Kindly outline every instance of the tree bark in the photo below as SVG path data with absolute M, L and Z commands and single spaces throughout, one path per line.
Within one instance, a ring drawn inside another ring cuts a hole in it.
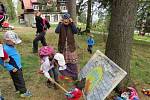
M 92 9 L 91 10 L 92 6 L 92 0 L 88 0 L 88 4 L 87 17 L 87 21 L 86 28 L 86 32 L 90 32 L 92 19 L 91 11 Z
M 112 0 L 111 9 L 111 19 L 109 29 L 108 40 L 107 38 L 106 49 L 105 54 L 112 60 L 127 72 L 127 76 L 126 77 L 120 84 L 121 87 L 123 87 L 128 84 L 128 83 L 130 79 L 130 60 L 132 43 L 133 39 L 135 24 L 137 8 L 137 0 Z
M 72 20 L 76 22 L 76 0 L 68 0 L 68 11 L 71 16 L 71 18 L 74 19 Z

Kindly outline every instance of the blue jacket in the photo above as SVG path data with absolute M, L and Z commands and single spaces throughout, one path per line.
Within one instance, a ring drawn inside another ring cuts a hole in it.
M 87 44 L 90 45 L 92 45 L 92 47 L 95 43 L 94 39 L 92 38 L 88 38 L 87 40 Z
M 22 68 L 21 62 L 21 58 L 19 53 L 18 52 L 15 47 L 7 45 L 8 44 L 4 44 L 3 47 L 4 49 L 7 53 L 10 59 L 10 61 L 9 62 L 4 64 L 3 60 L 0 58 L 0 64 L 4 66 L 4 69 L 5 67 L 8 71 L 12 72 L 11 71 L 15 68 L 19 69 Z

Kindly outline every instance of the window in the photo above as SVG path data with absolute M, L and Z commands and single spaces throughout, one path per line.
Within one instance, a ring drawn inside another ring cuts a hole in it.
M 54 15 L 54 22 L 57 22 L 58 20 L 58 15 Z
M 60 10 L 66 10 L 66 6 L 60 6 Z
M 62 12 L 66 12 L 67 11 L 67 7 L 65 6 L 60 6 L 61 13 Z
M 45 17 L 50 23 L 50 15 L 46 15 Z
M 35 10 L 39 10 L 39 5 L 33 5 L 33 9 Z
M 42 10 L 45 10 L 45 5 L 42 5 Z

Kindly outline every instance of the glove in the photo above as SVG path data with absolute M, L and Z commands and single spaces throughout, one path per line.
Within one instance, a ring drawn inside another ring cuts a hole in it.
M 73 98 L 73 95 L 69 93 L 65 93 L 65 95 L 69 98 Z
M 71 91 L 71 92 L 75 90 L 74 88 L 70 88 L 69 91 Z

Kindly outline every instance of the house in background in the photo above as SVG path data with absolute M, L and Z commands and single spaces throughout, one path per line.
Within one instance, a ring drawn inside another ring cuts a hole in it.
M 68 0 L 57 0 L 57 11 L 60 12 L 68 12 L 68 11 L 67 8 L 68 10 L 67 6 Z
M 35 21 L 34 12 L 37 11 L 41 11 L 42 13 L 41 17 L 42 15 L 42 17 L 47 19 L 50 23 L 54 23 L 59 21 L 60 20 L 63 13 L 67 12 L 67 2 L 69 1 L 65 0 L 46 0 L 46 2 L 40 2 L 43 0 L 20 0 L 22 4 L 23 13 L 19 16 L 19 22 L 26 25 L 27 26 L 33 26 L 35 25 Z

